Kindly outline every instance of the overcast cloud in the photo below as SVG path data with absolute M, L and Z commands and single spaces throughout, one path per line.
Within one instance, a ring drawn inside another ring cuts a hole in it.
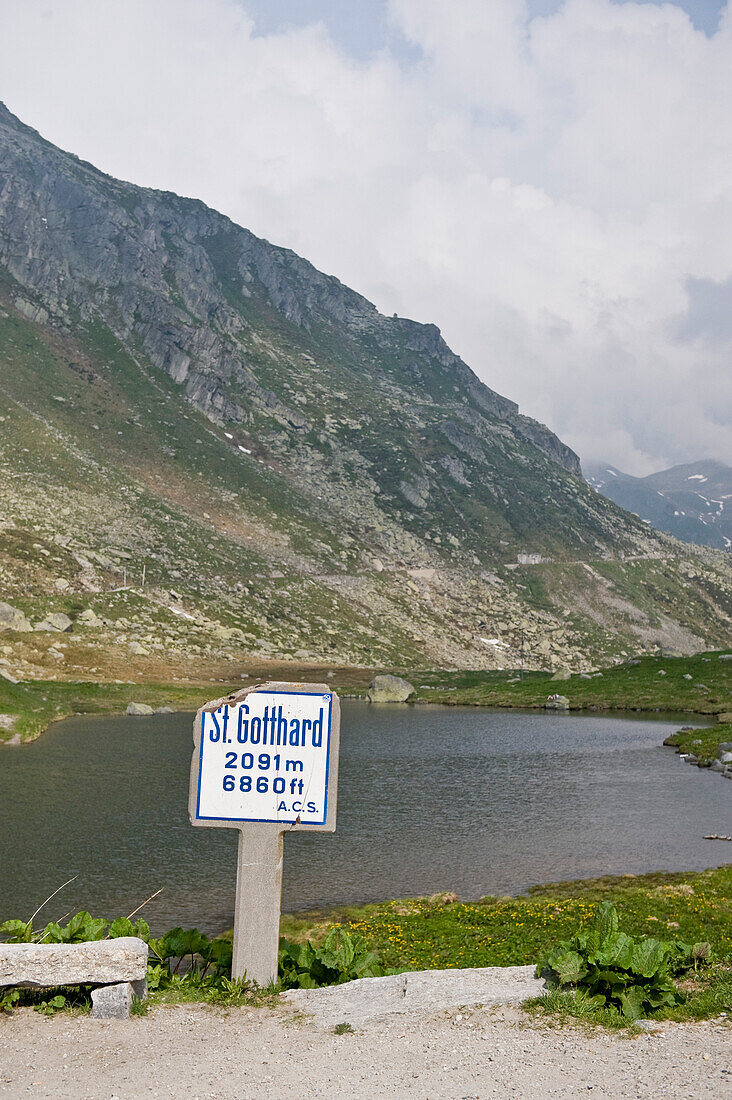
M 716 32 L 695 26 L 680 6 L 573 0 L 543 17 L 521 0 L 393 0 L 386 6 L 390 29 L 382 47 L 358 56 L 322 23 L 263 32 L 245 0 L 0 0 L 0 95 L 11 109 L 55 142 L 122 178 L 199 197 L 275 243 L 286 244 L 374 300 L 380 309 L 439 324 L 447 341 L 488 384 L 555 429 L 587 461 L 606 459 L 635 474 L 706 456 L 732 462 L 732 17 L 724 8 Z

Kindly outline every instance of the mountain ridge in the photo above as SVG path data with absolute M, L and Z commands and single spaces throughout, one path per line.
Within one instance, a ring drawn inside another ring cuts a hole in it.
M 722 559 L 685 550 L 594 492 L 582 479 L 578 457 L 550 431 L 483 384 L 445 344 L 436 326 L 383 316 L 363 297 L 291 252 L 265 242 L 199 202 L 117 181 L 47 142 L 5 110 L 0 112 L 0 386 L 8 409 L 0 425 L 0 580 L 5 600 L 38 619 L 52 604 L 73 617 L 78 671 L 118 647 L 128 661 L 133 644 L 147 651 L 129 665 L 140 673 L 162 659 L 216 653 L 226 661 L 252 655 L 370 664 L 450 664 L 495 667 L 526 658 L 534 667 L 590 663 L 640 647 L 691 650 L 725 640 L 732 595 Z M 19 640 L 8 657 L 16 673 L 33 674 L 50 663 L 40 635 Z M 93 637 L 81 617 L 82 609 L 98 616 Z M 134 574 L 134 590 L 116 591 Z
M 683 541 L 730 551 L 732 544 L 732 490 L 732 467 L 710 459 L 696 462 L 681 464 L 640 478 L 629 475 L 609 464 L 595 464 L 587 469 L 587 480 L 597 491 L 648 522 L 656 529 L 671 534 Z

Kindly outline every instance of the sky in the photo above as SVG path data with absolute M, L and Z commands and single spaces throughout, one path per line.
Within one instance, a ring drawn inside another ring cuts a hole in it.
M 639 476 L 681 462 L 712 458 L 732 464 L 732 16 L 720 0 L 668 3 L 598 0 L 156 0 L 0 0 L 0 100 L 48 139 L 124 179 L 200 198 L 260 235 L 292 248 L 371 299 L 381 310 L 439 324 L 445 338 L 486 383 L 556 431 L 587 462 L 607 461 Z

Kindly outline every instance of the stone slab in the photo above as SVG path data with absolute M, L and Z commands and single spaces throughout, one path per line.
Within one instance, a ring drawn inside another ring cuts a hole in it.
M 92 990 L 91 995 L 92 1002 L 91 1017 L 97 1019 L 128 1019 L 130 1015 L 133 999 L 133 988 L 131 983 L 123 982 L 99 987 Z
M 134 937 L 122 937 L 116 939 L 70 944 L 0 944 L 0 986 L 21 986 L 40 988 L 60 985 L 99 984 L 140 981 L 146 977 L 148 947 L 141 939 Z
M 462 1006 L 518 1004 L 529 998 L 541 995 L 545 990 L 544 982 L 534 977 L 534 965 L 415 972 L 377 978 L 366 978 L 331 987 L 289 991 L 282 995 L 294 1007 L 312 1016 L 319 1026 L 327 1027 L 342 1022 L 358 1024 L 382 1015 L 428 1013 Z

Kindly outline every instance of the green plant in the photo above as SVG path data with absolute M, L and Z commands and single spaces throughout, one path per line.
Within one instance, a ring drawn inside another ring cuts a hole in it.
M 334 1034 L 339 1035 L 350 1034 L 354 1033 L 355 1030 L 349 1022 L 345 1021 L 335 1025 L 333 1029 Z
M 670 1008 L 684 1001 L 684 994 L 674 984 L 673 975 L 682 973 L 710 955 L 709 943 L 699 943 L 692 946 L 678 941 L 662 941 L 652 937 L 635 939 L 620 931 L 617 911 L 611 902 L 603 902 L 589 925 L 570 940 L 562 941 L 543 956 L 536 968 L 537 977 L 546 977 L 551 988 L 576 987 L 588 1008 L 616 1007 L 628 1021 L 638 1019 L 661 1008 Z
M 67 1000 L 65 996 L 59 994 L 48 1000 L 43 1000 L 33 1006 L 34 1011 L 44 1015 L 51 1016 L 67 1007 Z
M 329 933 L 322 945 L 316 946 L 309 940 L 301 944 L 293 943 L 285 939 L 280 941 L 279 962 L 279 975 L 283 988 L 310 988 L 341 983 L 360 978 L 378 976 L 384 973 L 378 962 L 378 956 L 368 946 L 365 940 L 359 934 L 351 934 L 338 924 Z
M 4 937 L 6 942 L 15 943 L 31 942 L 33 938 L 33 930 L 32 919 L 27 922 L 17 919 L 10 919 L 0 924 L 0 934 Z
M 0 991 L 0 1014 L 3 1013 L 11 1014 L 20 997 L 20 991 L 16 989 L 8 989 Z
M 99 940 L 105 937 L 114 938 L 125 936 L 136 936 L 148 942 L 150 928 L 144 920 L 139 920 L 133 924 L 128 918 L 118 918 L 111 922 L 104 918 L 94 918 L 86 911 L 78 911 L 64 927 L 55 921 L 49 922 L 42 930 L 34 931 L 32 918 L 27 922 L 16 919 L 6 920 L 0 927 L 0 934 L 10 943 L 36 942 L 55 943 L 73 943 Z
M 221 938 L 211 939 L 196 929 L 185 930 L 178 927 L 169 931 L 159 938 L 147 938 L 152 964 L 149 968 L 149 984 L 150 982 L 150 969 L 157 988 L 165 984 L 165 973 L 168 969 L 169 960 L 177 959 L 173 969 L 173 975 L 177 974 L 183 959 L 190 958 L 190 971 L 197 974 L 200 978 L 217 978 L 230 974 L 233 950 L 231 941 Z

